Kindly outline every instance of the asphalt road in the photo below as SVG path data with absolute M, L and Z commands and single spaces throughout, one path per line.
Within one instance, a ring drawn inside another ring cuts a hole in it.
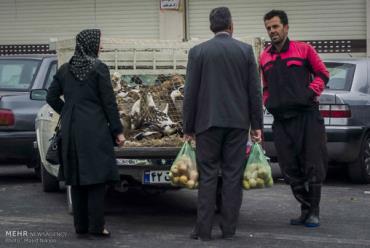
M 170 192 L 157 196 L 149 196 L 141 192 L 120 193 L 114 192 L 109 192 L 106 200 L 106 216 L 107 228 L 111 230 L 113 236 L 109 239 L 77 239 L 73 232 L 72 216 L 67 213 L 66 206 L 65 192 L 53 193 L 45 193 L 41 191 L 41 186 L 31 170 L 24 167 L 2 166 L 0 170 L 0 247 L 127 247 L 260 247 L 299 248 L 328 247 L 332 248 L 343 247 L 353 248 L 360 247 L 370 247 L 370 187 L 366 185 L 351 185 L 343 174 L 338 174 L 330 177 L 324 186 L 321 209 L 321 227 L 312 229 L 299 226 L 295 227 L 288 225 L 289 218 L 296 216 L 298 212 L 298 204 L 293 198 L 287 185 L 278 180 L 273 188 L 245 191 L 243 203 L 240 215 L 237 237 L 232 241 L 226 241 L 219 238 L 221 234 L 216 224 L 213 233 L 215 240 L 208 242 L 193 240 L 188 238 L 196 217 L 196 191 L 185 190 Z

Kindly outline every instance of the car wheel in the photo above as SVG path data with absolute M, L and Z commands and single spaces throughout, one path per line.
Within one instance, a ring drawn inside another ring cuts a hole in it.
M 38 150 L 36 149 L 35 148 L 34 153 L 32 160 L 27 165 L 28 168 L 33 168 L 35 174 L 38 179 L 41 179 L 41 161 Z
M 48 172 L 45 168 L 43 164 L 41 164 L 41 175 L 42 187 L 44 192 L 55 192 L 59 191 L 60 187 L 59 186 L 59 182 L 56 177 L 55 177 Z
M 34 168 L 34 172 L 37 178 L 40 179 L 41 179 L 41 169 L 39 165 L 38 167 L 36 167 Z
M 351 182 L 358 183 L 364 184 L 365 183 L 370 183 L 370 134 L 367 134 L 363 140 L 359 156 L 356 162 L 352 164 L 348 165 L 348 171 Z
M 67 210 L 69 214 L 73 214 L 73 205 L 71 191 L 71 186 L 69 185 L 66 186 L 66 190 L 67 206 Z

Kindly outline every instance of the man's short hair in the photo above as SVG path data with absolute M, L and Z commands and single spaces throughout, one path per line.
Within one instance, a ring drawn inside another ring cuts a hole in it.
M 270 11 L 264 15 L 264 22 L 271 19 L 276 16 L 280 18 L 281 22 L 283 25 L 287 25 L 288 23 L 288 18 L 286 12 L 282 10 L 272 10 Z
M 214 8 L 210 13 L 209 17 L 210 23 L 210 27 L 211 31 L 215 33 L 226 30 L 231 27 L 232 19 L 230 11 L 227 7 L 217 7 L 219 8 Z

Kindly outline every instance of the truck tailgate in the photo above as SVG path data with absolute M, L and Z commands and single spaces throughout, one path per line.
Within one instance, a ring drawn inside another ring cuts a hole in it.
M 181 147 L 126 147 L 122 146 L 124 147 L 115 147 L 115 154 L 117 158 L 130 158 L 143 159 L 158 158 L 167 159 L 171 159 L 175 158 Z

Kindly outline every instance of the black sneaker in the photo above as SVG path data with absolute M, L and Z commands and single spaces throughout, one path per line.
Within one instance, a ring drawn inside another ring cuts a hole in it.
M 222 233 L 222 239 L 229 240 L 233 240 L 235 236 L 235 233 L 225 231 L 222 224 L 220 222 L 219 227 Z
M 302 209 L 301 214 L 298 218 L 292 219 L 290 221 L 290 225 L 304 225 L 307 218 L 308 218 L 309 212 L 308 210 L 303 210 Z
M 198 233 L 195 229 L 195 227 L 190 234 L 191 235 L 189 235 L 191 239 L 199 239 L 199 237 Z

